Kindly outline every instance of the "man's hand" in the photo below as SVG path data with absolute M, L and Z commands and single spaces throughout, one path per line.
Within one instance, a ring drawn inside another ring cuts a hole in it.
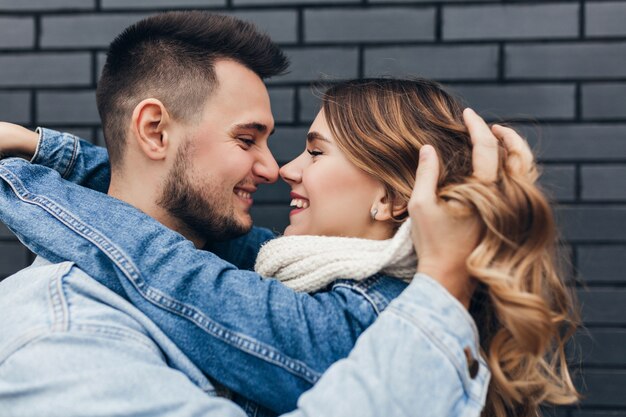
M 437 197 L 437 185 L 439 174 L 439 161 L 433 146 L 426 145 L 421 148 L 415 184 L 408 208 L 412 223 L 412 238 L 418 257 L 418 272 L 424 273 L 437 280 L 454 296 L 467 307 L 471 299 L 475 285 L 470 278 L 466 265 L 467 259 L 478 244 L 479 232 L 479 220 L 466 208 L 456 201 L 445 201 Z M 469 131 L 473 146 L 472 156 L 473 170 L 473 177 L 479 181 L 488 184 L 494 183 L 498 180 L 499 158 L 499 138 L 507 151 L 506 168 L 511 175 L 528 175 L 533 182 L 536 178 L 536 171 L 530 149 L 524 140 L 512 129 L 496 125 L 491 130 L 483 119 L 470 109 L 466 109 L 463 114 L 465 123 Z
M 18 125 L 5 122 L 0 122 L 0 158 L 14 156 L 30 160 L 34 155 L 38 144 L 39 136 L 37 133 Z

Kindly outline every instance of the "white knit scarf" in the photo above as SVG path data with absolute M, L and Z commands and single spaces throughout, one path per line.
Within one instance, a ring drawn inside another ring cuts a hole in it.
M 341 278 L 360 281 L 380 272 L 408 281 L 412 278 L 416 271 L 417 261 L 410 234 L 411 227 L 409 218 L 398 230 L 392 239 L 384 240 L 374 240 L 358 238 L 318 236 L 285 236 L 274 239 L 262 246 L 256 260 L 255 269 L 260 275 L 277 278 L 295 291 L 304 292 L 314 292 Z

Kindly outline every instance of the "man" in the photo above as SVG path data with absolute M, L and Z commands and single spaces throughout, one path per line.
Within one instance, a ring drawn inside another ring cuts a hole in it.
M 287 63 L 275 44 L 246 24 L 231 18 L 194 12 L 160 14 L 132 26 L 113 42 L 98 88 L 98 102 L 111 161 L 111 179 L 109 194 L 143 211 L 191 240 L 197 247 L 244 233 L 252 226 L 248 211 L 256 186 L 277 180 L 277 166 L 266 144 L 274 126 L 263 78 L 282 72 Z M 101 286 L 70 263 L 51 264 L 39 258 L 32 267 L 3 282 L 2 302 L 7 310 L 2 326 L 3 341 L 0 368 L 0 399 L 5 398 L 11 414 L 37 415 L 110 414 L 133 415 L 162 413 L 236 415 L 237 409 L 228 402 L 207 397 L 204 392 L 214 392 L 211 384 L 189 360 L 206 363 L 203 372 L 228 366 L 205 352 L 181 352 L 161 330 L 125 300 Z M 309 411 L 323 415 L 327 407 L 354 411 L 368 391 L 349 383 L 355 372 L 349 363 L 316 392 L 326 392 L 341 380 L 342 390 L 332 389 L 337 399 L 322 403 L 319 396 L 308 404 Z M 379 325 L 379 336 L 373 337 L 353 360 L 360 372 L 367 371 L 367 354 L 372 361 L 384 350 L 377 341 L 400 336 Z M 272 387 L 248 387 L 245 381 L 230 381 L 229 386 L 272 404 Z M 403 387 L 411 371 L 420 370 L 423 363 L 407 357 L 405 369 L 396 376 Z M 250 372 L 265 372 L 273 357 L 256 351 L 257 362 L 251 362 Z M 13 176 L 11 163 L 6 163 L 3 178 L 13 191 L 20 193 L 20 182 Z M 70 170 L 75 162 L 71 155 L 58 155 L 59 169 Z M 230 335 L 220 341 L 233 344 L 249 357 L 252 353 L 238 341 L 231 343 Z M 171 308 L 170 301 L 157 294 L 155 308 Z M 456 334 L 464 344 L 473 339 L 463 332 Z M 315 378 L 295 383 L 307 389 Z M 62 215 L 64 208 L 46 207 Z M 209 331 L 215 326 L 198 326 L 201 331 Z M 351 387 L 352 398 L 342 391 Z M 55 411 L 39 408 L 53 406 Z

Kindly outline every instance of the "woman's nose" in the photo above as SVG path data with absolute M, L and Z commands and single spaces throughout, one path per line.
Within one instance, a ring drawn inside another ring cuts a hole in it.
M 302 174 L 301 159 L 303 155 L 300 156 L 287 163 L 280 168 L 279 173 L 283 180 L 289 183 L 299 183 L 302 178 Z

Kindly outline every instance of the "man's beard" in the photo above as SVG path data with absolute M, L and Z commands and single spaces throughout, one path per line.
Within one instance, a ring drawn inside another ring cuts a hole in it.
M 189 151 L 190 145 L 188 140 L 178 151 L 172 168 L 165 183 L 162 194 L 157 203 L 188 228 L 190 232 L 202 237 L 209 241 L 221 241 L 236 237 L 249 232 L 250 226 L 237 222 L 233 206 L 228 204 L 232 201 L 232 193 L 225 194 L 219 187 L 220 181 L 194 180 L 190 165 Z

